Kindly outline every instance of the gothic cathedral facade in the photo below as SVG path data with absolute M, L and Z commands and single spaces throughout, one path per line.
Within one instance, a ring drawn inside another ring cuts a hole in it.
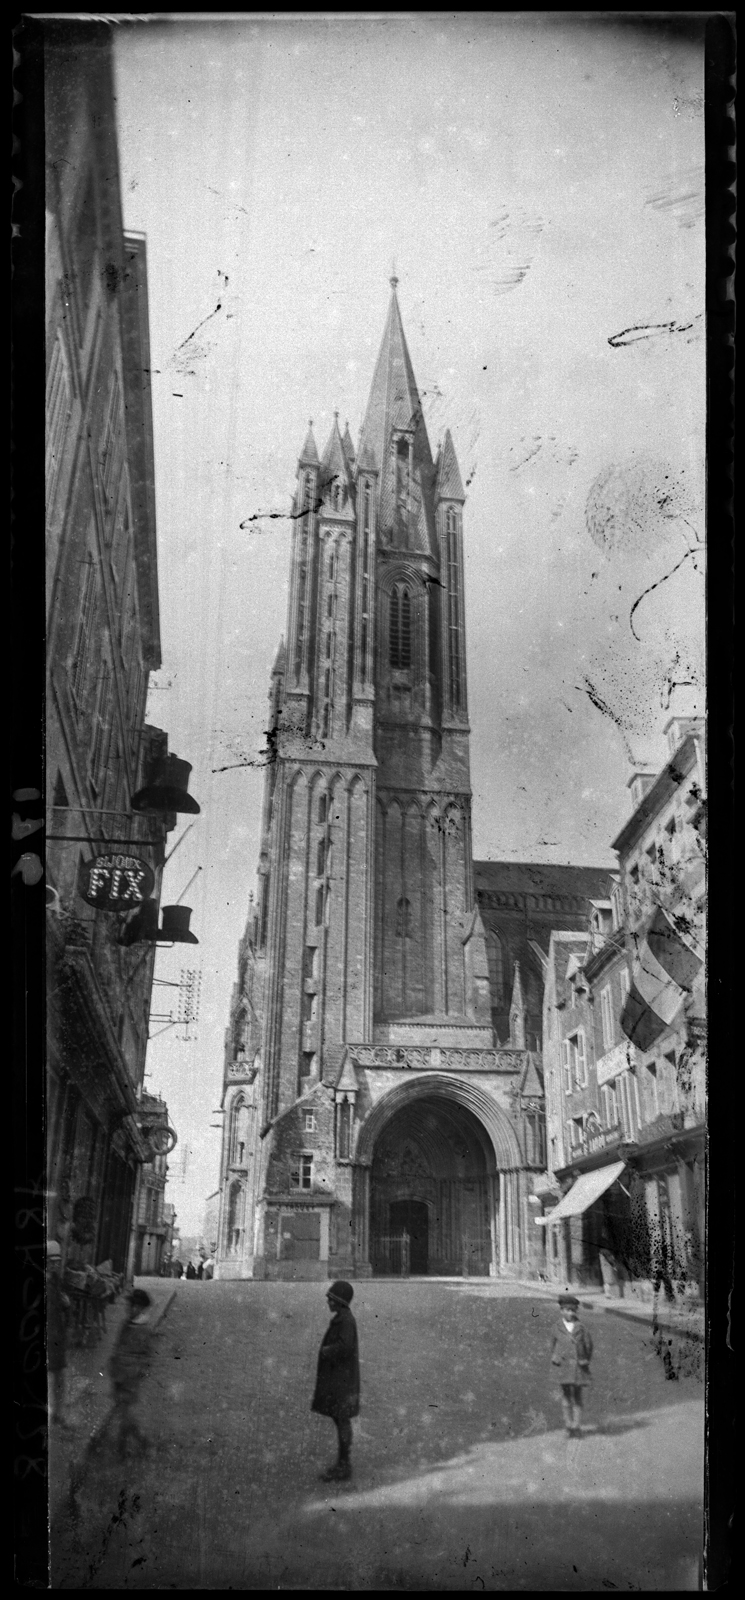
M 226 1044 L 218 1277 L 314 1278 L 396 1273 L 525 1274 L 541 1243 L 532 1238 L 529 1196 L 545 1164 L 540 1056 L 518 1026 L 505 1045 L 494 1034 L 486 935 L 474 888 L 464 601 L 464 489 L 449 431 L 433 461 L 393 279 L 389 311 L 357 451 L 336 420 L 321 458 L 310 427 L 300 458 L 294 507 L 287 634 L 273 667 L 258 894 L 243 938 Z

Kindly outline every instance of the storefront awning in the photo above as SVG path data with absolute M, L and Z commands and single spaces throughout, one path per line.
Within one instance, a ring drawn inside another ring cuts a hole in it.
M 573 1216 L 578 1216 L 584 1212 L 617 1180 L 624 1169 L 626 1163 L 619 1161 L 604 1167 L 581 1174 L 568 1192 L 548 1215 L 536 1220 L 543 1225 L 549 1224 Z

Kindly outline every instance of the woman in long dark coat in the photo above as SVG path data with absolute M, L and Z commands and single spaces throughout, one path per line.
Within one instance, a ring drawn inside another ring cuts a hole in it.
M 338 1281 L 332 1284 L 326 1296 L 332 1319 L 320 1347 L 315 1388 L 311 1410 L 334 1419 L 338 1437 L 338 1460 L 322 1477 L 323 1481 L 345 1480 L 351 1477 L 350 1453 L 352 1438 L 351 1419 L 359 1414 L 360 1383 L 357 1328 L 350 1307 L 354 1289 L 348 1282 Z
M 593 1347 L 591 1335 L 578 1318 L 579 1300 L 575 1296 L 563 1294 L 558 1297 L 562 1320 L 557 1320 L 552 1330 L 551 1360 L 553 1373 L 559 1384 L 559 1392 L 567 1435 L 571 1437 L 580 1437 L 584 1386 L 592 1381 L 589 1368 Z

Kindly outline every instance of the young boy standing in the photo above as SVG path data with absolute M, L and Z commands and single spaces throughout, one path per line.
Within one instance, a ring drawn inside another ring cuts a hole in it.
M 354 1289 L 347 1281 L 333 1282 L 326 1296 L 332 1319 L 320 1347 L 315 1390 L 311 1410 L 334 1419 L 338 1438 L 338 1461 L 322 1477 L 323 1481 L 348 1480 L 351 1476 L 350 1452 L 352 1439 L 351 1418 L 358 1415 L 360 1387 L 357 1331 L 355 1319 L 350 1309 Z
M 581 1433 L 583 1386 L 592 1381 L 589 1368 L 593 1347 L 591 1335 L 579 1320 L 579 1300 L 571 1294 L 561 1294 L 559 1298 L 560 1317 L 552 1331 L 551 1360 L 552 1370 L 559 1383 L 559 1391 L 567 1436 L 577 1438 Z

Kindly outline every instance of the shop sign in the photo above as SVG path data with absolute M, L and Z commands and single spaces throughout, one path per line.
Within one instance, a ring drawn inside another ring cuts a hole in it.
M 633 1069 L 636 1064 L 636 1054 L 634 1046 L 626 1039 L 618 1043 L 598 1059 L 596 1066 L 597 1082 L 600 1085 L 613 1079 L 626 1070 Z
M 146 862 L 131 854 L 107 853 L 83 864 L 80 871 L 80 892 L 85 902 L 100 910 L 123 911 L 132 909 L 151 896 L 155 882 L 153 871 Z

